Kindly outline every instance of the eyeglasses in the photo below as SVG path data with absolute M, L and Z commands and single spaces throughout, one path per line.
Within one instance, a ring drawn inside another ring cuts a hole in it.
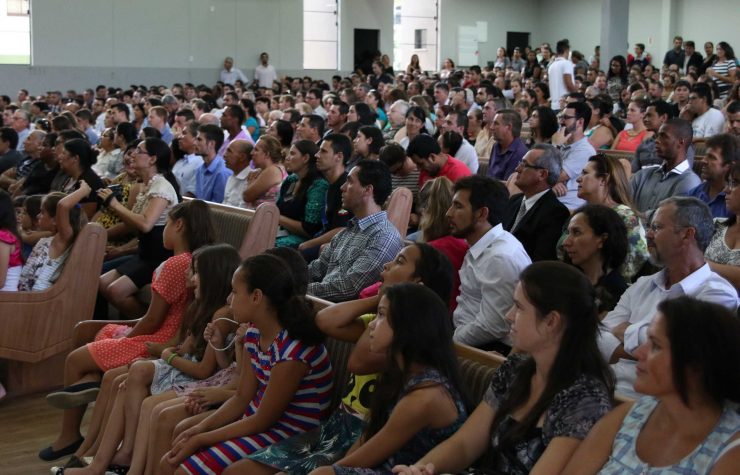
M 662 224 L 652 223 L 647 226 L 648 230 L 654 232 L 652 233 L 656 233 L 661 230 L 669 227 L 673 227 L 673 228 L 678 230 L 686 228 L 690 226 L 676 225 L 668 225 Z
M 533 165 L 523 160 L 519 163 L 518 168 L 543 169 L 545 169 L 546 168 L 541 166 L 535 165 Z
M 571 116 L 564 114 L 560 114 L 559 116 L 558 114 L 558 119 L 562 121 L 573 119 L 577 118 L 575 117 L 577 116 Z

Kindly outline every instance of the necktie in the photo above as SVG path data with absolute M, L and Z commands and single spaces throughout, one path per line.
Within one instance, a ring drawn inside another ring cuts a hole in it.
M 516 217 L 513 225 L 510 232 L 514 232 L 517 228 L 522 219 L 525 215 L 527 210 L 526 207 L 526 202 L 523 196 L 522 201 L 518 213 Z

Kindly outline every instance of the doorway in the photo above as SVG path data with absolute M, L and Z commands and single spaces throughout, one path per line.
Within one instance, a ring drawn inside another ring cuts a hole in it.
M 354 71 L 361 70 L 366 74 L 372 74 L 372 62 L 379 53 L 379 34 L 380 30 L 376 29 L 354 29 Z
M 530 32 L 507 32 L 506 44 L 507 56 L 511 57 L 512 54 L 515 47 L 518 47 L 524 57 L 524 50 L 527 45 L 529 45 L 530 36 Z

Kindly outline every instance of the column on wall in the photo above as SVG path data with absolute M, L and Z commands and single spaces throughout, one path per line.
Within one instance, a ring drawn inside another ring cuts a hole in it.
M 620 54 L 624 55 L 628 48 L 629 0 L 602 0 L 601 25 L 602 25 L 600 43 L 600 69 L 604 71 L 608 71 L 611 58 L 616 55 Z

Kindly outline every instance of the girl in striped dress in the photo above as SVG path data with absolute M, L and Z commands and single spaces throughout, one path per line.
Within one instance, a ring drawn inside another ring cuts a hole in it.
M 278 257 L 264 254 L 248 258 L 233 275 L 230 304 L 235 320 L 252 324 L 244 336 L 244 347 L 250 363 L 246 371 L 242 371 L 236 394 L 210 416 L 176 436 L 172 449 L 162 460 L 160 473 L 198 474 L 238 473 L 238 462 L 252 452 L 275 442 L 317 427 L 329 405 L 332 380 L 331 365 L 327 351 L 321 343 L 322 335 L 315 326 L 313 311 L 304 296 L 298 294 L 294 277 L 286 264 Z

